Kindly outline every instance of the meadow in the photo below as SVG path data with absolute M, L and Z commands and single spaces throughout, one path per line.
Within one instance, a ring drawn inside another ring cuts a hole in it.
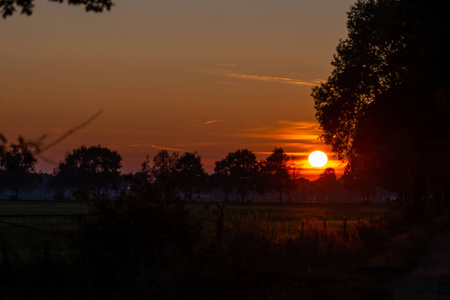
M 223 204 L 225 215 L 224 221 L 229 225 L 233 219 L 240 218 L 247 218 L 261 224 L 264 223 L 269 227 L 274 228 L 289 228 L 289 230 L 296 228 L 303 222 L 322 222 L 326 220 L 328 226 L 338 228 L 345 219 L 349 225 L 359 222 L 370 222 L 370 220 L 375 220 L 390 212 L 389 206 L 385 204 L 335 203 L 298 203 L 290 204 L 268 203 L 227 203 Z M 42 216 L 42 219 L 61 216 L 79 215 L 90 214 L 91 208 L 86 203 L 78 202 L 66 202 L 38 201 L 35 200 L 31 201 L 18 201 L 14 202 L 6 201 L 0 203 L 0 218 L 7 219 L 9 215 L 17 219 L 23 216 Z M 205 202 L 201 203 L 195 203 L 188 205 L 188 209 L 193 215 L 202 217 L 207 220 L 211 221 L 215 220 L 217 210 L 216 206 L 218 202 Z M 44 221 L 38 218 L 34 218 L 41 224 Z
M 384 283 L 413 265 L 429 237 L 448 223 L 448 218 L 436 219 L 425 226 L 410 226 L 395 219 L 392 208 L 384 204 L 303 203 L 299 204 L 241 203 L 224 203 L 223 238 L 217 239 L 218 212 L 216 202 L 192 203 L 180 212 L 177 208 L 158 211 L 145 205 L 140 209 L 122 210 L 118 216 L 108 217 L 108 212 L 98 219 L 86 204 L 71 202 L 24 202 L 5 202 L 0 204 L 0 238 L 4 263 L 0 270 L 0 277 L 8 281 L 0 287 L 0 294 L 12 295 L 17 299 L 28 299 L 33 292 L 36 299 L 44 299 L 50 295 L 62 294 L 68 299 L 105 297 L 109 299 L 121 299 L 125 292 L 132 299 L 209 299 L 296 299 L 300 297 L 307 299 L 358 299 L 365 298 L 380 299 L 385 296 Z

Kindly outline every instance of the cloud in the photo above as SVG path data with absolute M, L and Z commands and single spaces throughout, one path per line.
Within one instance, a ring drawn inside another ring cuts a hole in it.
M 236 64 L 219 64 L 219 66 L 228 67 L 236 67 Z
M 281 125 L 297 129 L 302 130 L 317 130 L 319 133 L 320 131 L 320 125 L 316 122 L 299 121 L 283 120 L 279 120 L 277 123 Z
M 285 154 L 289 156 L 300 157 L 305 157 L 309 155 L 311 153 L 309 152 L 285 152 Z M 254 152 L 254 153 L 263 155 L 267 155 L 268 156 L 272 154 L 274 152 Z
M 200 70 L 203 72 L 215 75 L 223 76 L 224 77 L 245 80 L 264 81 L 294 85 L 309 86 L 317 86 L 320 82 L 316 80 L 310 81 L 284 77 L 269 76 L 263 75 L 246 74 L 234 72 L 230 70 L 224 69 L 210 69 L 208 70 Z M 227 65 L 230 66 L 232 65 Z M 219 82 L 222 83 L 224 82 Z
M 206 121 L 204 124 L 206 125 L 215 123 L 220 122 L 224 122 L 224 120 L 213 120 L 209 121 Z
M 244 137 L 255 138 L 271 140 L 286 141 L 286 140 L 295 141 L 313 141 L 317 140 L 318 136 L 319 135 L 310 134 L 306 134 L 286 133 L 272 132 L 269 132 L 265 133 L 249 133 L 239 134 L 239 135 Z
M 304 81 L 302 80 L 291 78 L 282 77 L 268 76 L 254 75 L 248 74 L 232 73 L 226 75 L 227 77 L 248 80 L 252 80 L 265 81 L 283 83 L 295 85 L 317 86 L 317 83 Z
M 314 143 L 322 133 L 317 122 L 299 121 L 281 120 L 276 123 L 265 128 L 259 127 L 241 129 L 237 135 L 243 137 L 260 139 L 264 139 L 270 141 L 278 141 L 284 144 L 289 141 L 293 143 L 306 142 L 309 144 Z
M 154 145 L 152 144 L 128 144 L 130 145 L 125 145 L 121 147 L 150 147 L 152 148 L 164 150 L 176 151 L 193 152 L 190 150 L 183 149 L 177 148 L 167 147 Z

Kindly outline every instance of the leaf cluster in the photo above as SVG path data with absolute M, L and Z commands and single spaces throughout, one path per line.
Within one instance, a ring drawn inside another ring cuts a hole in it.
M 8 16 L 11 16 L 19 10 L 21 14 L 24 14 L 29 16 L 33 13 L 35 6 L 35 0 L 0 0 L 0 12 L 5 20 Z M 66 2 L 70 5 L 79 5 L 84 6 L 86 11 L 101 12 L 105 10 L 109 11 L 114 4 L 113 4 L 112 0 L 51 0 L 49 1 L 61 3 Z

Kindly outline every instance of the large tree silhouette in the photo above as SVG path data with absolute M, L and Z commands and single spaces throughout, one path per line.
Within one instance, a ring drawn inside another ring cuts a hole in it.
M 327 81 L 313 89 L 312 95 L 315 100 L 316 116 L 324 132 L 322 139 L 329 144 L 340 157 L 348 157 L 349 163 L 355 165 L 351 170 L 362 169 L 356 164 L 371 162 L 363 166 L 378 178 L 379 184 L 392 191 L 403 194 L 410 201 L 416 213 L 423 212 L 423 202 L 427 194 L 427 184 L 435 172 L 432 161 L 435 156 L 449 151 L 450 132 L 446 121 L 450 115 L 450 90 L 448 86 L 450 65 L 450 32 L 450 19 L 446 15 L 445 2 L 436 2 L 431 5 L 424 1 L 394 0 L 366 0 L 357 2 L 348 13 L 348 38 L 340 42 L 332 64 L 335 68 Z
M 283 200 L 282 195 L 283 190 L 287 190 L 289 185 L 290 177 L 287 165 L 289 159 L 282 148 L 275 148 L 269 157 L 264 161 L 262 171 L 268 176 L 269 182 L 271 189 L 277 191 L 279 195 L 280 204 Z
M 83 199 L 89 199 L 92 192 L 95 192 L 99 198 L 102 191 L 108 188 L 112 188 L 116 187 L 120 179 L 120 170 L 122 166 L 121 162 L 122 158 L 117 152 L 101 146 L 92 146 L 88 148 L 83 146 L 74 150 L 66 155 L 64 162 L 61 162 L 55 172 L 56 180 L 65 187 L 74 188 L 79 196 Z
M 183 191 L 185 198 L 189 200 L 193 200 L 193 196 L 194 192 L 200 192 L 205 188 L 207 175 L 205 171 L 201 162 L 201 157 L 196 153 L 187 152 L 182 155 L 178 159 L 175 164 L 175 185 Z
M 7 144 L 7 140 L 4 136 L 0 135 L 0 188 L 8 189 L 13 192 L 13 198 L 18 199 L 19 192 L 32 186 L 38 178 L 34 172 L 36 160 L 33 154 L 39 148 L 37 143 L 27 142 L 20 136 L 17 143 Z
M 242 149 L 234 152 L 230 152 L 225 158 L 220 161 L 216 162 L 215 174 L 218 179 L 223 181 L 225 189 L 232 187 L 238 192 L 241 197 L 242 203 L 250 190 L 254 189 L 257 165 L 256 156 L 253 152 L 247 149 Z
M 38 1 L 32 0 L 0 0 L 0 11 L 4 19 L 5 18 L 14 14 L 19 10 L 21 14 L 32 15 L 35 5 Z M 68 1 L 61 0 L 51 0 L 49 1 L 61 3 L 66 2 L 70 5 L 79 5 L 84 6 L 86 11 L 101 12 L 105 10 L 110 10 L 114 3 L 110 0 L 66 0 Z
M 179 152 L 174 152 L 173 151 L 171 155 L 167 150 L 163 149 L 156 154 L 153 159 L 153 166 L 150 168 L 154 178 L 154 186 L 159 193 L 161 194 L 162 198 L 166 201 L 171 197 L 175 196 L 175 184 L 174 177 L 176 164 L 178 160 L 179 156 Z

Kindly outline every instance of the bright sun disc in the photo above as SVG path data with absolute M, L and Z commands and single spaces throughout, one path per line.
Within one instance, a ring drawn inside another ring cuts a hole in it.
M 315 151 L 311 153 L 308 158 L 308 161 L 312 167 L 321 167 L 325 166 L 328 160 L 327 156 L 324 152 L 320 151 Z

